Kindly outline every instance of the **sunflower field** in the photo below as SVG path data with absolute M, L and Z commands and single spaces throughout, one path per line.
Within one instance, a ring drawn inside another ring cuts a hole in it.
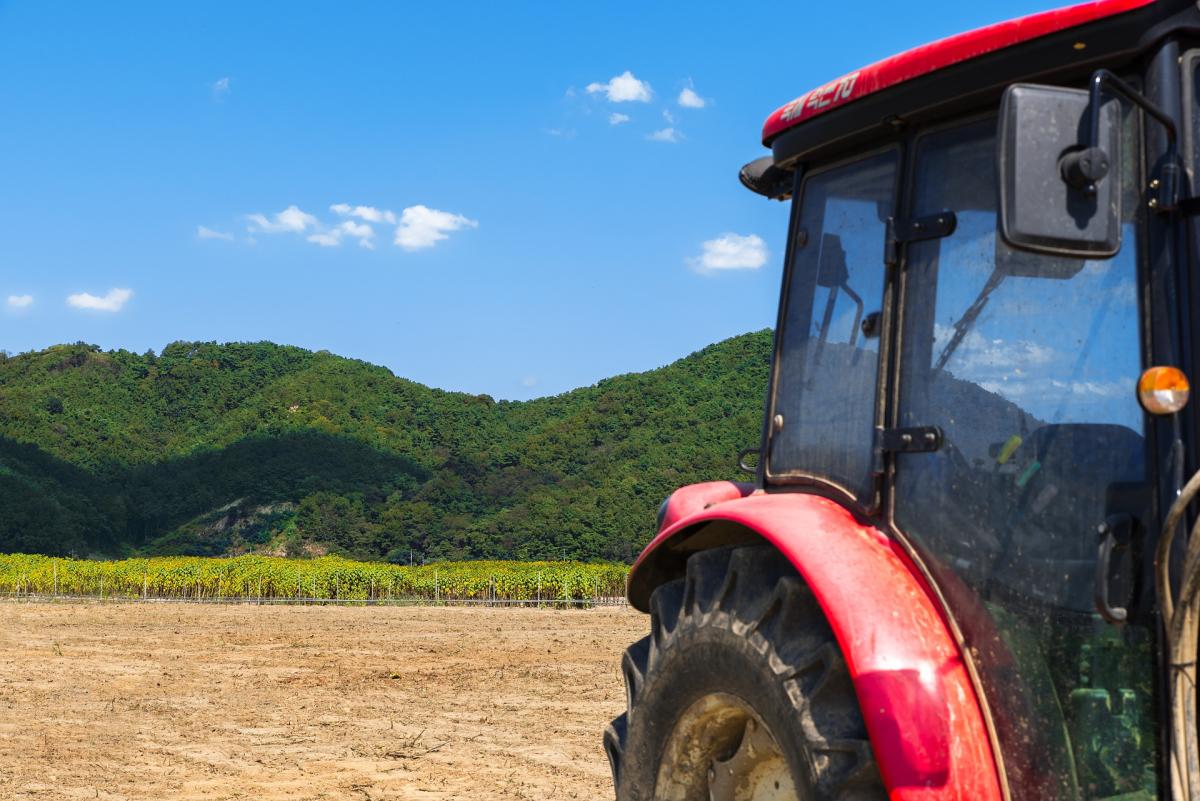
M 209 601 L 332 602 L 432 602 L 586 604 L 610 602 L 623 596 L 628 568 L 621 564 L 559 561 L 535 562 L 489 561 L 442 562 L 410 567 L 383 563 L 354 561 L 334 556 L 298 559 L 250 555 L 226 558 L 196 557 L 159 557 L 104 561 L 17 554 L 0 556 L 0 594 L 22 596 L 70 596 L 109 599 L 163 599 Z

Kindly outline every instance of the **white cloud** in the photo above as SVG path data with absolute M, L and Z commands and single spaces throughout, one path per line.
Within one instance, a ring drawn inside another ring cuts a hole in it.
M 567 139 L 573 139 L 576 134 L 575 129 L 551 128 L 543 129 L 545 133 L 551 136 Z
M 628 69 L 622 74 L 611 79 L 606 83 L 592 83 L 587 86 L 588 94 L 603 93 L 610 102 L 649 102 L 654 94 L 649 84 L 636 78 Z
M 652 141 L 672 143 L 677 143 L 682 140 L 683 134 L 673 127 L 668 127 L 649 134 L 647 138 Z
M 367 238 L 373 236 L 374 232 L 372 228 L 364 223 L 356 223 L 353 221 L 344 221 L 338 229 L 351 236 L 362 238 Z
M 958 344 L 949 364 L 957 376 L 978 378 L 991 371 L 1012 372 L 1018 376 L 1032 368 L 1042 367 L 1064 359 L 1063 355 L 1051 347 L 1025 340 L 1007 340 L 1000 338 L 989 339 L 976 330 L 968 330 Z M 954 330 L 952 326 L 934 323 L 934 347 L 940 354 L 954 337 Z
M 227 76 L 219 79 L 212 84 L 212 93 L 214 98 L 219 100 L 230 93 L 230 88 L 231 78 Z
M 1110 398 L 1129 397 L 1129 385 L 1127 381 L 1111 381 L 1107 382 L 1093 381 L 1076 381 L 1068 383 L 1053 379 L 1050 384 L 1057 389 L 1066 389 L 1074 395 L 1081 396 L 1097 396 Z
M 619 125 L 630 121 L 631 118 L 627 115 L 620 113 L 616 113 L 614 112 L 608 117 L 610 125 Z
M 371 226 L 364 223 L 357 223 L 352 220 L 347 220 L 340 224 L 336 230 L 343 235 L 358 239 L 359 246 L 369 249 L 374 249 L 374 244 L 373 240 L 375 232 Z M 388 211 L 389 221 L 395 221 L 395 215 Z
M 700 96 L 690 87 L 685 87 L 680 93 L 677 99 L 678 105 L 685 108 L 699 109 L 704 108 L 707 104 L 706 100 Z
M 665 121 L 669 124 L 675 124 L 675 119 L 669 109 L 662 109 L 662 115 Z
M 249 244 L 256 244 L 255 234 L 293 233 L 302 235 L 307 242 L 323 247 L 337 247 L 345 242 L 354 241 L 362 248 L 375 250 L 377 229 L 370 223 L 396 225 L 394 243 L 405 250 L 413 251 L 431 247 L 456 230 L 478 227 L 478 222 L 461 215 L 429 208 L 423 205 L 409 206 L 398 214 L 388 209 L 370 206 L 336 203 L 328 207 L 341 221 L 325 222 L 293 205 L 278 213 L 270 216 L 258 213 L 246 215 L 248 236 L 244 240 Z M 202 239 L 233 239 L 232 235 L 199 226 L 197 236 Z
M 317 231 L 306 237 L 306 241 L 325 247 L 332 247 L 339 246 L 345 237 L 357 238 L 360 245 L 369 249 L 374 249 L 373 237 L 375 233 L 372 227 L 364 223 L 358 223 L 352 220 L 348 220 L 330 229 Z
M 393 211 L 367 206 L 352 206 L 342 203 L 331 205 L 329 209 L 340 216 L 357 217 L 368 222 L 378 223 L 383 222 L 396 225 L 397 219 Z
M 247 215 L 247 219 L 253 224 L 247 229 L 253 233 L 301 233 L 310 227 L 318 227 L 318 220 L 312 215 L 302 211 L 296 205 L 291 205 L 285 210 L 274 215 L 272 220 L 259 213 Z
M 203 240 L 213 239 L 231 241 L 233 237 L 232 233 L 223 232 L 207 228 L 206 226 L 200 225 L 197 229 L 196 238 Z
M 531 388 L 537 385 L 538 381 L 537 377 L 531 376 L 525 376 L 521 381 L 521 385 L 527 388 Z
M 66 303 L 74 308 L 89 309 L 110 312 L 119 312 L 133 295 L 132 289 L 114 288 L 101 297 L 85 293 L 70 294 L 67 298 Z
M 34 299 L 31 295 L 25 294 L 27 295 L 10 295 L 7 299 L 7 304 L 10 308 L 19 309 L 26 308 L 32 305 Z
M 759 236 L 752 234 L 744 236 L 733 233 L 725 233 L 715 239 L 703 241 L 701 256 L 686 260 L 696 271 L 705 274 L 724 270 L 747 269 L 757 269 L 767 262 L 768 253 L 765 243 Z
M 429 208 L 423 205 L 416 205 L 404 209 L 401 214 L 400 223 L 395 233 L 395 244 L 409 251 L 432 247 L 439 241 L 446 239 L 449 232 L 467 227 L 478 228 L 478 223 L 461 215 Z
M 340 235 L 335 231 L 331 232 L 323 232 L 310 235 L 306 238 L 307 241 L 321 246 L 328 247 L 336 246 L 340 245 Z

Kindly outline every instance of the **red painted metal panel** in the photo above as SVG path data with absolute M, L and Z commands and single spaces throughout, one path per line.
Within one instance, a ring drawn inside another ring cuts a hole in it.
M 697 524 L 717 520 L 733 521 L 759 534 L 786 554 L 811 588 L 827 616 L 847 662 L 881 772 L 893 801 L 998 801 L 1003 797 L 982 711 L 960 653 L 923 580 L 915 572 L 901 549 L 877 529 L 859 523 L 839 503 L 813 495 L 796 493 L 746 494 L 744 486 L 725 481 L 680 490 L 708 500 L 664 528 L 643 552 L 634 567 L 630 583 L 663 544 Z M 722 494 L 716 484 L 727 483 Z
M 767 145 L 782 132 L 818 115 L 884 89 L 952 65 L 1046 35 L 1150 5 L 1155 0 L 1096 0 L 1096 1 L 1044 12 L 1000 23 L 949 37 L 887 58 L 814 89 L 776 110 L 764 123 L 762 135 L 763 144 Z
M 664 530 L 673 526 L 677 521 L 708 508 L 714 504 L 747 496 L 755 490 L 754 484 L 746 482 L 712 481 L 685 486 L 677 490 L 668 498 L 666 511 L 661 522 L 660 530 Z

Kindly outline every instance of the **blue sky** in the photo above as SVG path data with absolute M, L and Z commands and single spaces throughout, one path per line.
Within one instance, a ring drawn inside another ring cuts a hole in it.
M 761 154 L 760 125 L 770 111 L 810 88 L 889 54 L 965 29 L 1057 5 L 1045 2 L 801 3 L 754 7 L 730 4 L 68 3 L 41 1 L 0 3 L 0 155 L 4 177 L 0 200 L 0 349 L 18 352 L 79 340 L 142 352 L 176 340 L 270 340 L 365 359 L 428 385 L 518 399 L 561 392 L 614 374 L 658 367 L 717 340 L 774 324 L 787 208 L 749 194 L 735 180 L 738 167 Z

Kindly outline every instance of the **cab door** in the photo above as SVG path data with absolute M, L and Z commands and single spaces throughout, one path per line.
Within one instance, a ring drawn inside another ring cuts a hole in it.
M 842 498 L 862 510 L 878 506 L 880 476 L 872 458 L 875 430 L 879 417 L 880 333 L 885 302 L 885 270 L 881 260 L 886 221 L 894 212 L 899 158 L 899 149 L 893 148 L 813 171 L 801 178 L 791 230 L 791 261 L 782 295 L 769 412 L 765 475 L 770 485 L 806 484 Z
M 963 633 L 989 708 L 1013 799 L 1153 798 L 1156 792 L 1153 687 L 1153 629 L 1145 618 L 1117 627 L 1097 612 L 1095 593 L 1098 570 L 1108 582 L 1108 567 L 1098 564 L 1099 530 L 1111 521 L 1150 520 L 1146 422 L 1134 394 L 1142 363 L 1136 201 L 1126 202 L 1124 247 L 1113 259 L 1064 259 L 1020 252 L 1007 247 L 997 235 L 994 117 L 918 135 L 914 140 L 908 210 L 913 219 L 950 212 L 956 221 L 951 234 L 908 244 L 903 262 L 894 426 L 938 430 L 941 444 L 934 450 L 896 454 L 890 485 L 893 526 L 919 556 Z M 1126 596 L 1132 585 L 1118 580 L 1113 594 Z M 1123 169 L 1136 174 L 1134 146 Z M 1139 185 L 1133 173 L 1124 186 Z

